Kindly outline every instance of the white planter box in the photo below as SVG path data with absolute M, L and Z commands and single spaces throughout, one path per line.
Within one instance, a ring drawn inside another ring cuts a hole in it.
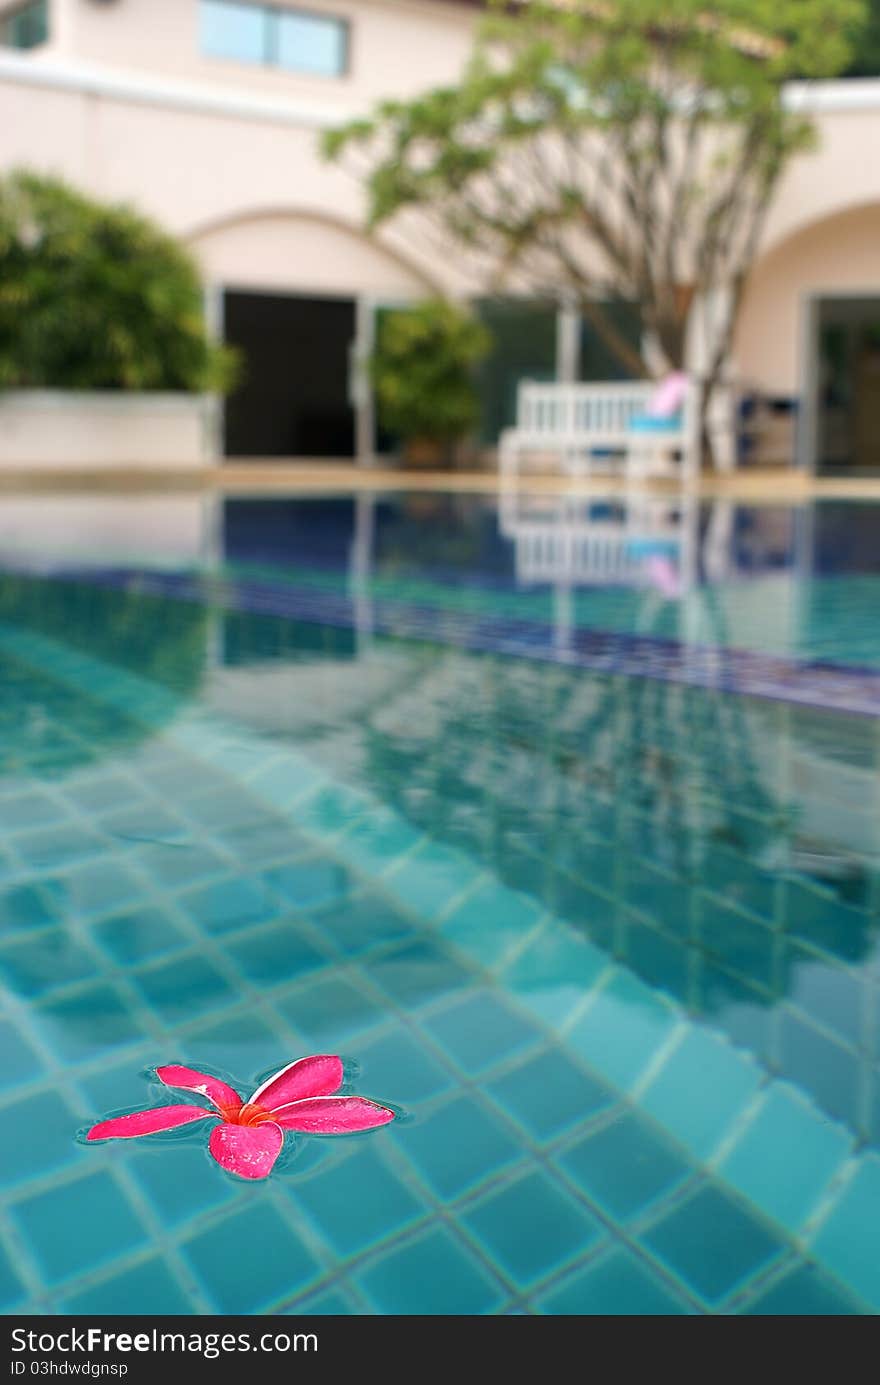
M 216 404 L 212 397 L 180 393 L 17 390 L 0 392 L 0 468 L 65 468 L 85 470 L 95 468 L 184 467 L 207 464 L 212 458 Z

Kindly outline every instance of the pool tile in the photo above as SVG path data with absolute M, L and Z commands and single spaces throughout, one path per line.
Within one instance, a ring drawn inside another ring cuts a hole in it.
M 764 923 L 747 915 L 740 910 L 729 907 L 713 896 L 703 891 L 701 898 L 699 936 L 704 948 L 725 967 L 756 982 L 772 992 L 775 988 L 780 946 L 776 936 Z
M 489 1082 L 487 1089 L 502 1108 L 539 1141 L 549 1140 L 571 1129 L 611 1105 L 615 1098 L 611 1091 L 579 1067 L 559 1048 L 551 1048 L 533 1057 L 526 1058 L 513 1070 Z
M 426 1047 L 416 1032 L 401 1024 L 396 1024 L 390 1032 L 358 1044 L 357 1056 L 363 1075 L 362 1082 L 377 1092 L 393 1093 L 393 1099 L 400 1104 L 417 1106 L 449 1088 L 453 1082 L 452 1075 Z
M 27 1239 L 49 1284 L 54 1284 L 76 1274 L 91 1270 L 145 1243 L 146 1232 L 130 1203 L 110 1173 L 102 1171 L 50 1189 L 13 1205 L 10 1215 Z
M 228 1204 L 240 1194 L 240 1188 L 220 1171 L 207 1152 L 207 1143 L 212 1125 L 206 1121 L 187 1135 L 186 1142 L 169 1139 L 141 1145 L 129 1156 L 131 1170 L 164 1225 L 169 1227 L 182 1225 L 209 1211 Z
M 752 1300 L 744 1310 L 745 1315 L 814 1316 L 859 1315 L 865 1311 L 856 1300 L 848 1296 L 842 1288 L 818 1270 L 814 1265 L 802 1263 Z
M 325 1171 L 297 1181 L 289 1190 L 298 1216 L 307 1215 L 338 1254 L 344 1257 L 359 1253 L 378 1242 L 389 1239 L 430 1210 L 401 1180 L 376 1150 L 364 1141 L 358 1141 L 346 1157 Z
M 773 919 L 775 906 L 776 878 L 772 872 L 764 871 L 741 853 L 730 851 L 718 844 L 709 848 L 703 864 L 704 878 L 711 880 L 714 888 L 732 903 L 745 907 L 769 921 Z
M 313 842 L 293 829 L 285 819 L 268 816 L 262 823 L 253 815 L 244 823 L 212 825 L 211 834 L 215 840 L 219 840 L 245 869 L 253 869 L 262 865 L 267 867 L 286 865 L 314 851 Z
M 561 873 L 553 883 L 553 908 L 555 913 L 590 943 L 609 954 L 613 951 L 615 943 L 616 923 L 620 908 L 619 902 L 599 894 L 581 881 L 576 881 Z M 576 841 L 572 846 L 576 857 L 578 845 Z
M 502 1292 L 497 1284 L 466 1247 L 446 1229 L 438 1229 L 419 1236 L 367 1266 L 354 1276 L 355 1281 L 379 1313 L 395 1315 L 479 1315 L 489 1312 L 502 1302 Z
M 151 968 L 134 973 L 132 978 L 151 1007 L 166 1021 L 181 1021 L 231 1002 L 238 998 L 230 983 L 212 963 L 200 955 L 179 956 Z
M 755 1113 L 719 1166 L 719 1171 L 728 1182 L 768 1215 L 792 1231 L 798 1230 L 817 1203 L 829 1181 L 847 1158 L 852 1141 L 843 1128 L 832 1124 L 791 1090 L 775 1083 L 768 1089 Z
M 79 1085 L 86 1095 L 89 1104 L 88 1113 L 90 1118 L 96 1119 L 103 1113 L 108 1113 L 114 1109 L 131 1108 L 142 1097 L 144 1106 L 150 1105 L 147 1073 L 148 1065 L 156 1061 L 155 1045 L 151 1044 L 140 1052 L 130 1054 L 120 1062 L 104 1067 L 97 1072 L 81 1075 Z
M 880 1311 L 880 1257 L 877 1253 L 877 1228 L 880 1217 L 880 1159 L 873 1153 L 862 1158 L 854 1175 L 841 1191 L 828 1215 L 821 1223 L 812 1243 L 812 1249 L 817 1258 L 865 1300 L 875 1311 Z
M 317 1047 L 333 1051 L 344 1045 L 357 1034 L 382 1024 L 387 1012 L 361 989 L 345 980 L 332 978 L 312 980 L 306 987 L 298 987 L 295 992 L 276 1001 L 276 1007 L 296 1031 Z
M 5 933 L 41 926 L 54 921 L 55 916 L 42 892 L 35 885 L 23 885 L 13 887 L 0 892 L 0 925 Z
M 143 1031 L 127 1000 L 110 985 L 88 986 L 71 997 L 39 1002 L 33 1012 L 39 1026 L 63 1062 L 102 1056 L 115 1047 L 143 1039 Z
M 607 984 L 598 990 L 585 1014 L 567 1033 L 566 1041 L 593 1066 L 598 1074 L 624 1090 L 631 1088 L 656 1056 L 677 1023 L 676 1012 L 661 1000 L 657 993 L 629 973 L 618 970 Z
M 216 934 L 237 930 L 250 925 L 270 922 L 279 915 L 280 907 L 274 896 L 262 881 L 242 877 L 232 878 L 181 895 L 179 902 L 194 922 L 209 933 Z
M 627 861 L 624 897 L 629 905 L 638 909 L 653 919 L 663 919 L 664 925 L 681 937 L 688 937 L 692 886 L 690 882 L 659 869 L 643 859 L 633 856 Z
M 4 1248 L 0 1244 L 0 1308 L 6 1313 L 22 1302 L 26 1296 L 26 1291 L 14 1269 Z
M 543 1312 L 556 1315 L 586 1315 L 661 1316 L 686 1314 L 693 1311 L 685 1298 L 676 1291 L 675 1287 L 627 1250 L 620 1249 L 607 1254 L 569 1277 L 537 1301 Z
M 630 913 L 625 923 L 625 939 L 621 951 L 629 967 L 652 986 L 684 1004 L 689 1003 L 690 987 L 690 950 L 679 941 L 667 936 Z
M 780 1013 L 778 1031 L 778 1069 L 780 1074 L 802 1089 L 828 1114 L 856 1129 L 859 1125 L 861 1109 L 861 1063 L 858 1055 L 831 1035 L 822 1032 L 787 1006 Z
M 638 1104 L 651 1115 L 698 1159 L 706 1159 L 754 1095 L 762 1079 L 761 1071 L 751 1058 L 702 1029 L 691 1027 L 637 1099 Z
M 125 807 L 130 803 L 132 794 L 132 784 L 129 779 L 113 773 L 100 772 L 96 774 L 80 774 L 65 783 L 64 788 L 65 796 L 81 809 L 89 813 L 101 813 L 112 809 Z
M 482 966 L 492 970 L 500 965 L 513 947 L 531 931 L 544 912 L 542 906 L 535 901 L 491 879 L 479 885 L 438 925 L 442 934 Z
M 386 888 L 423 919 L 431 919 L 441 912 L 480 875 L 482 869 L 463 854 L 432 841 L 425 842 L 403 860 L 402 864 L 386 877 Z
M 57 879 L 60 903 L 67 917 L 76 920 L 93 918 L 112 912 L 118 912 L 140 896 L 142 884 L 131 872 L 111 860 L 104 859 L 98 862 L 67 871 Z
M 213 1066 L 218 1066 L 234 1076 L 244 1090 L 253 1076 L 258 1072 L 276 1067 L 280 1069 L 295 1056 L 285 1045 L 285 1037 L 258 1015 L 248 1014 L 209 1022 L 199 1029 L 189 1031 L 186 1038 L 184 1061 L 189 1064 L 207 1063 Z
M 588 1198 L 617 1220 L 626 1220 L 642 1214 L 655 1202 L 681 1185 L 692 1171 L 682 1154 L 649 1123 L 633 1112 L 625 1112 L 597 1131 L 589 1134 L 557 1156 L 556 1160 Z
M 521 1148 L 503 1126 L 474 1096 L 459 1096 L 445 1103 L 430 1114 L 410 1124 L 393 1124 L 391 1135 L 436 1193 L 444 1199 L 456 1197 L 521 1157 Z
M 502 976 L 503 984 L 513 991 L 524 1006 L 553 1027 L 559 1027 L 590 992 L 608 966 L 609 960 L 607 956 L 557 921 L 551 919 L 504 970 Z
M 340 1290 L 335 1289 L 322 1292 L 315 1296 L 308 1296 L 297 1299 L 292 1307 L 284 1310 L 284 1315 L 289 1315 L 309 1317 L 314 1316 L 339 1316 L 358 1315 L 361 1311 L 354 1301 Z
M 154 959 L 186 945 L 186 938 L 180 927 L 163 911 L 156 907 L 143 906 L 112 917 L 94 926 L 93 931 L 95 937 L 106 951 L 119 965 L 126 967 Z
M 343 866 L 333 860 L 313 857 L 265 870 L 263 877 L 269 887 L 286 903 L 300 910 L 310 909 L 347 899 L 355 887 L 353 877 Z
M 807 1017 L 832 1030 L 845 1042 L 856 1047 L 863 1041 L 863 1012 L 867 993 L 862 979 L 843 967 L 824 964 L 814 955 L 795 944 L 790 944 L 785 957 L 792 970 L 788 994 L 789 1001 Z
M 277 1208 L 269 1200 L 254 1201 L 243 1210 L 233 1214 L 182 1244 L 182 1251 L 199 1276 L 217 1311 L 232 1314 L 248 1314 L 261 1311 L 304 1286 L 320 1273 L 320 1266 L 311 1253 L 287 1225 Z
M 0 1051 L 2 1058 L 0 1065 L 0 1090 L 17 1087 L 39 1076 L 42 1070 L 42 1061 L 27 1039 L 22 1035 L 12 1022 L 0 1020 Z
M 444 950 L 428 940 L 414 942 L 364 962 L 363 967 L 375 982 L 402 1006 L 415 1008 L 446 996 L 451 996 L 472 986 L 474 977 Z
M 83 1315 L 136 1315 L 145 1311 L 144 1305 L 149 1305 L 149 1313 L 159 1315 L 185 1315 L 193 1312 L 191 1300 L 166 1263 L 159 1255 L 131 1269 L 115 1275 L 99 1284 L 60 1300 L 60 1307 L 64 1313 Z
M 348 860 L 364 869 L 366 873 L 375 876 L 382 874 L 392 863 L 422 839 L 422 834 L 407 823 L 393 811 L 377 808 L 348 829 L 340 846 Z
M 318 969 L 326 964 L 327 959 L 304 934 L 303 930 L 294 922 L 286 921 L 267 929 L 252 930 L 242 939 L 225 943 L 226 951 L 235 961 L 243 974 L 256 984 L 267 988 L 283 984 Z
M 17 853 L 28 865 L 37 870 L 48 871 L 99 855 L 106 844 L 104 839 L 97 833 L 77 823 L 69 822 L 59 826 L 17 835 L 15 843 Z
M 315 931 L 328 939 L 329 944 L 347 956 L 356 956 L 375 946 L 395 942 L 410 935 L 414 927 L 413 922 L 397 910 L 391 900 L 375 892 L 363 892 L 343 902 L 323 907 L 310 914 L 310 920 Z
M 52 990 L 95 976 L 99 968 L 95 958 L 62 928 L 41 931 L 35 938 L 17 940 L 0 949 L 0 977 L 11 991 L 24 998 L 33 998 L 47 993 Z
M 7 1187 L 27 1182 L 39 1176 L 71 1164 L 82 1153 L 73 1139 L 83 1119 L 55 1091 L 32 1096 L 4 1105 L 0 1110 L 0 1121 L 12 1136 L 0 1143 L 0 1183 Z
M 461 1215 L 463 1223 L 480 1242 L 489 1256 L 523 1290 L 591 1249 L 605 1233 L 603 1225 L 555 1180 L 542 1171 L 535 1171 L 510 1183 L 469 1205 Z
M 3 833 L 36 827 L 41 827 L 56 823 L 67 815 L 66 807 L 47 794 L 37 791 L 17 793 L 9 806 L 4 805 L 0 820 Z
M 525 1018 L 515 1013 L 491 991 L 480 990 L 439 1013 L 435 1013 L 424 1021 L 424 1027 L 441 1047 L 469 1076 L 480 1073 L 539 1040 L 542 1035 Z
M 371 802 L 360 794 L 340 784 L 331 784 L 322 787 L 292 805 L 292 814 L 304 828 L 322 840 L 328 840 L 339 835 L 365 814 Z
M 784 1243 L 772 1234 L 769 1228 L 713 1185 L 709 1185 L 673 1208 L 641 1235 L 642 1242 L 696 1294 L 711 1306 L 728 1296 L 758 1271 L 766 1267 L 784 1248 Z
M 212 888 L 201 883 L 225 874 L 229 868 L 228 860 L 217 852 L 203 845 L 163 844 L 146 844 L 137 848 L 135 857 L 149 877 L 165 888 L 192 891 L 181 901 L 199 922 L 207 923 L 219 916 L 222 925 L 226 917 L 223 901 Z M 241 882 L 230 880 L 220 889 L 226 897 L 226 905 L 232 913 L 237 908 L 246 908 L 249 897 L 246 890 L 238 887 Z

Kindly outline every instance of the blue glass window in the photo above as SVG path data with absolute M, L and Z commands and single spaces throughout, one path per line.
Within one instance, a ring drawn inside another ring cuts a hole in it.
M 290 71 L 323 76 L 339 76 L 347 69 L 348 25 L 346 21 L 329 16 L 232 0 L 200 0 L 201 50 L 208 56 L 278 67 Z
M 202 0 L 200 14 L 202 51 L 209 56 L 254 63 L 267 63 L 269 56 L 269 11 L 256 5 L 232 2 L 228 0 Z
M 21 49 L 28 49 L 39 45 L 47 41 L 49 34 L 48 11 L 48 0 L 33 0 L 0 20 L 0 42 L 5 46 Z
M 347 24 L 335 18 L 296 12 L 279 12 L 278 54 L 279 65 L 288 70 L 325 76 L 338 76 L 344 72 L 347 64 Z

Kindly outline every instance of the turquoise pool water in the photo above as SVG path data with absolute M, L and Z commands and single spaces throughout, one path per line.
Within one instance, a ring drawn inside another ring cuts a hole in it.
M 285 501 L 172 499 L 158 529 L 127 499 L 97 539 L 72 506 L 52 539 L 52 502 L 8 503 L 0 545 L 0 982 L 2 986 L 0 1298 L 5 1313 L 870 1313 L 880 1311 L 880 887 L 880 507 L 839 505 L 802 509 L 626 509 L 611 503 L 542 501 L 499 509 L 486 499 L 403 495 Z M 310 1052 L 338 1052 L 358 1064 L 357 1090 L 404 1109 L 406 1119 L 357 1138 L 299 1139 L 267 1182 L 242 1185 L 207 1159 L 205 1130 L 85 1148 L 75 1134 L 94 1119 L 161 1100 L 145 1069 L 173 1060 L 223 1074 L 247 1089 L 259 1075 Z

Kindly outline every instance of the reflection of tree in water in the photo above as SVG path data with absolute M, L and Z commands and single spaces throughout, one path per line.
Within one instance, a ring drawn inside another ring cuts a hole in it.
M 124 590 L 91 585 L 87 579 L 71 581 L 4 573 L 0 579 L 0 619 L 24 631 L 34 632 L 156 683 L 181 698 L 192 696 L 199 688 L 204 666 L 208 614 L 204 607 Z M 140 740 L 148 729 L 134 716 L 130 718 L 70 689 L 59 675 L 58 680 L 17 660 L 5 658 L 2 673 L 6 693 L 1 714 L 3 772 L 10 773 L 35 765 L 62 770 L 102 756 L 111 747 Z
M 672 990 L 693 1010 L 716 1013 L 731 1002 L 770 1006 L 790 992 L 792 962 L 775 940 L 784 935 L 852 962 L 866 956 L 878 921 L 849 909 L 845 929 L 832 909 L 786 908 L 787 844 L 796 832 L 794 808 L 770 787 L 781 748 L 774 707 L 722 692 L 649 679 L 593 675 L 563 666 L 459 656 L 425 651 L 422 655 L 421 716 L 370 717 L 364 733 L 370 783 L 384 799 L 432 835 L 473 853 L 512 887 L 533 893 L 656 986 Z M 777 902 L 762 921 L 736 911 L 752 891 Z M 701 928 L 695 902 L 707 888 L 722 912 L 711 927 Z M 629 893 L 630 883 L 643 867 L 656 883 L 656 892 Z M 780 869 L 765 866 L 774 843 L 782 849 Z M 655 930 L 664 948 L 644 946 L 645 929 Z M 677 971 L 668 963 L 671 947 L 682 954 Z M 845 881 L 834 892 L 845 898 Z

